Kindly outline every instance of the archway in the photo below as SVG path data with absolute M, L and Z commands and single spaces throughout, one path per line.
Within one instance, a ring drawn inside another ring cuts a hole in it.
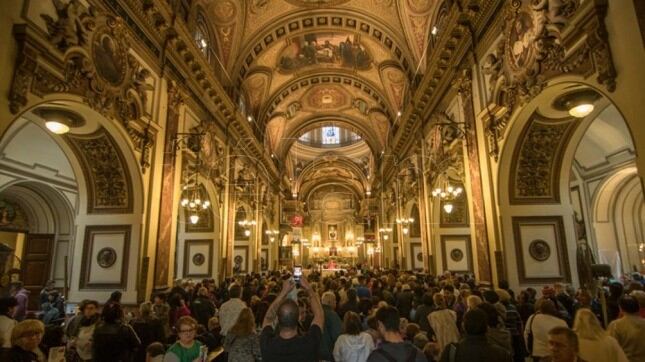
M 47 279 L 55 279 L 58 287 L 67 289 L 67 299 L 74 302 L 90 297 L 105 300 L 115 289 L 123 291 L 123 302 L 136 302 L 144 192 L 139 164 L 133 152 L 134 148 L 126 132 L 119 125 L 73 99 L 60 95 L 58 99 L 51 99 L 32 106 L 15 118 L 0 141 L 0 148 L 3 154 L 0 166 L 3 176 L 0 186 L 4 194 L 15 194 L 16 190 L 35 204 L 48 205 L 46 210 L 55 216 L 47 217 L 43 211 L 34 217 L 38 220 L 47 220 L 48 227 L 37 227 L 53 237 L 48 266 L 43 262 Z M 67 121 L 71 129 L 65 134 L 54 134 L 46 125 L 54 116 Z M 78 255 L 66 264 L 63 258 L 67 255 Z M 70 277 L 65 285 L 63 278 L 66 273 Z M 42 246 L 48 243 L 42 240 Z
M 512 284 L 525 286 L 557 282 L 578 282 L 576 259 L 576 251 L 579 243 L 589 242 L 598 262 L 598 250 L 589 221 L 594 195 L 589 190 L 597 188 L 603 179 L 615 174 L 627 162 L 635 166 L 635 153 L 630 133 L 620 112 L 601 92 L 584 83 L 567 81 L 553 84 L 544 90 L 510 119 L 498 167 L 498 191 L 506 268 Z M 576 117 L 557 107 L 557 102 L 573 92 L 591 92 L 595 98 L 590 100 L 594 106 L 593 111 L 583 117 Z

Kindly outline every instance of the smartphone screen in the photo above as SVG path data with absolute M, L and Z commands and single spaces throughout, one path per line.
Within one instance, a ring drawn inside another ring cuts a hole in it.
M 299 284 L 302 274 L 302 267 L 300 266 L 294 266 L 294 281 Z

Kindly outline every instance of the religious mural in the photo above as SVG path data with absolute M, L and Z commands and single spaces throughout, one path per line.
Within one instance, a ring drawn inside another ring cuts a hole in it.
M 19 205 L 9 201 L 0 199 L 0 229 L 4 230 L 19 231 L 27 231 L 29 228 L 29 224 L 26 216 L 24 211 Z
M 287 73 L 293 72 L 312 65 L 327 65 L 337 67 L 365 70 L 369 68 L 373 58 L 366 48 L 361 44 L 359 36 L 350 34 L 329 32 L 330 33 L 311 33 L 296 37 L 288 40 L 286 48 L 282 50 L 279 59 L 279 67 L 280 71 Z

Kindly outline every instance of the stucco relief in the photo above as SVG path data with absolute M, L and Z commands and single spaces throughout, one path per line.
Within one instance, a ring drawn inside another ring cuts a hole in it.
M 88 213 L 126 213 L 131 212 L 133 207 L 132 198 L 132 187 L 130 177 L 124 160 L 115 142 L 104 128 L 100 128 L 96 133 L 89 135 L 66 135 L 66 139 L 81 161 L 84 174 L 89 185 L 88 206 Z
M 136 128 L 132 121 L 136 121 L 145 114 L 150 102 L 149 95 L 155 90 L 149 81 L 152 75 L 150 71 L 141 64 L 134 55 L 129 53 L 129 38 L 125 25 L 121 19 L 108 14 L 101 13 L 95 8 L 86 8 L 78 1 L 73 0 L 68 2 L 53 1 L 57 11 L 58 19 L 42 14 L 48 28 L 48 41 L 55 45 L 59 52 L 41 53 L 40 40 L 32 36 L 22 28 L 16 31 L 16 37 L 19 42 L 19 54 L 9 97 L 11 113 L 17 113 L 27 104 L 30 95 L 41 97 L 56 93 L 66 93 L 81 96 L 84 102 L 103 115 L 120 121 L 126 129 L 136 147 L 143 152 L 141 166 L 145 169 L 149 164 L 148 150 L 154 137 Z
M 319 86 L 315 86 L 307 91 L 303 97 L 305 110 L 320 111 L 338 110 L 342 108 L 350 107 L 350 96 L 346 90 L 341 87 L 332 85 L 321 85 Z
M 404 73 L 397 66 L 384 66 L 380 72 L 381 80 L 392 107 L 397 110 L 401 109 L 404 99 L 403 100 L 407 87 L 407 79 Z
M 559 202 L 559 176 L 564 149 L 576 125 L 575 119 L 569 118 L 558 120 L 553 120 L 534 114 L 522 133 L 521 142 L 516 148 L 513 158 L 513 173 L 511 183 L 511 203 L 530 203 Z
M 430 34 L 430 28 L 432 19 L 432 15 L 439 2 L 431 0 L 406 0 L 397 2 L 399 7 L 401 22 L 409 43 L 411 49 L 417 61 L 417 62 L 423 57 L 423 53 L 426 48 Z M 421 65 L 422 67 L 426 64 L 422 61 Z
M 487 121 L 486 130 L 489 143 L 493 144 L 504 138 L 509 118 L 515 109 L 539 94 L 551 78 L 563 74 L 574 74 L 587 77 L 596 73 L 598 82 L 604 85 L 611 93 L 615 88 L 616 73 L 611 56 L 604 19 L 607 11 L 607 4 L 597 3 L 582 22 L 577 22 L 574 29 L 571 29 L 570 17 L 581 7 L 579 0 L 543 0 L 539 1 L 515 0 L 510 2 L 505 11 L 506 21 L 502 39 L 491 53 L 484 58 L 481 71 L 488 77 L 488 89 L 492 108 L 501 107 L 504 111 L 501 117 Z M 498 150 L 494 147 L 491 156 L 498 157 Z

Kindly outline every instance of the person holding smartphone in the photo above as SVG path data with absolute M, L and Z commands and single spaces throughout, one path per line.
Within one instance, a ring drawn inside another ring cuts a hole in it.
M 324 314 L 319 297 L 313 290 L 306 278 L 300 277 L 300 284 L 307 293 L 314 318 L 306 334 L 298 335 L 299 307 L 295 301 L 287 297 L 296 285 L 295 280 L 291 279 L 284 280 L 281 292 L 271 305 L 264 318 L 260 340 L 262 362 L 313 362 L 318 361 L 318 349 L 321 341 L 324 324 Z M 277 329 L 274 329 L 274 324 L 277 320 Z

